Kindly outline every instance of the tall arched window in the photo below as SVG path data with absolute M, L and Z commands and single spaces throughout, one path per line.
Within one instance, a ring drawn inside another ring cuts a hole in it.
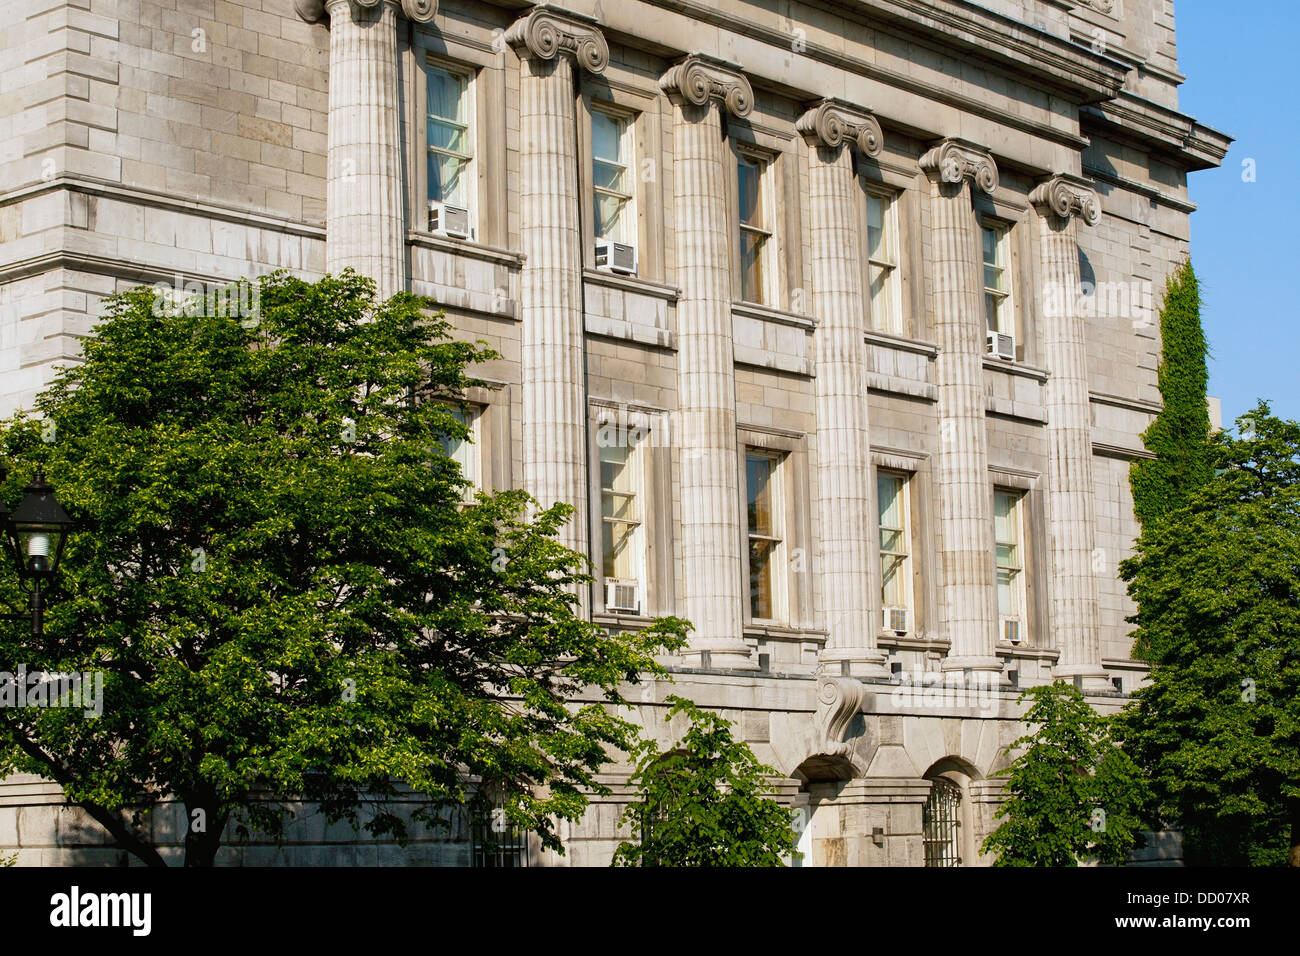
M 923 840 L 925 867 L 954 867 L 962 865 L 962 849 L 963 845 L 962 822 L 963 812 L 961 787 L 952 780 L 941 776 L 933 779 L 929 796 L 923 808 Z

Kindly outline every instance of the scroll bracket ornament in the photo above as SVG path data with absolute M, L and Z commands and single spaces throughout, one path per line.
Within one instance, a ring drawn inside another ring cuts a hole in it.
M 981 190 L 990 195 L 996 191 L 999 182 L 996 164 L 991 154 L 987 149 L 963 140 L 950 138 L 943 141 L 921 156 L 920 166 L 930 177 L 949 183 L 958 183 L 970 178 Z
M 834 149 L 847 141 L 851 142 L 863 156 L 877 157 L 883 149 L 883 133 L 879 123 L 871 113 L 834 99 L 826 99 L 802 115 L 796 123 L 796 129 L 812 144 Z
M 580 14 L 550 5 L 539 5 L 514 23 L 505 33 L 505 41 L 516 48 L 523 47 L 532 56 L 542 60 L 551 60 L 563 53 L 572 55 L 579 66 L 594 74 L 600 74 L 605 70 L 609 59 L 608 47 L 603 34 L 594 21 Z
M 1076 215 L 1088 226 L 1094 225 L 1100 220 L 1101 212 L 1096 192 L 1088 180 L 1066 174 L 1058 174 L 1039 184 L 1030 194 L 1030 202 L 1043 214 L 1053 213 L 1065 220 Z
M 420 23 L 426 23 L 432 20 L 437 11 L 437 0 L 345 0 L 356 6 L 369 9 L 377 6 L 382 3 L 389 3 L 398 7 L 409 20 Z M 325 17 L 327 4 L 338 0 L 293 0 L 293 5 L 300 18 L 308 22 L 318 22 Z
M 861 709 L 866 693 L 866 686 L 855 678 L 823 676 L 817 682 L 817 708 L 814 718 L 815 731 L 814 742 L 817 752 L 830 756 L 845 756 L 851 751 L 847 736 L 851 723 Z
M 698 54 L 692 54 L 669 70 L 660 80 L 660 88 L 671 96 L 676 96 L 697 106 L 706 106 L 712 98 L 721 100 L 727 110 L 740 119 L 752 112 L 754 98 L 751 85 L 737 65 L 704 57 Z

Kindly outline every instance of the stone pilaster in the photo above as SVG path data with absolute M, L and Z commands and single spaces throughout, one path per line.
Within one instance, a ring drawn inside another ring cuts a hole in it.
M 742 118 L 752 110 L 753 96 L 748 80 L 733 67 L 693 55 L 669 70 L 660 81 L 675 107 L 674 147 L 675 227 L 679 296 L 677 310 L 681 515 L 680 552 L 683 564 L 683 614 L 695 627 L 686 656 L 695 664 L 708 660 L 713 667 L 757 668 L 743 637 L 744 567 L 744 530 L 741 526 L 731 305 L 732 281 L 729 252 L 734 230 L 726 206 L 728 163 L 721 125 L 722 108 Z
M 1043 287 L 1043 341 L 1047 367 L 1046 400 L 1048 413 L 1049 477 L 1047 492 L 1048 531 L 1051 573 L 1050 633 L 1052 645 L 1061 651 L 1054 676 L 1080 679 L 1085 690 L 1110 690 L 1110 681 L 1101 665 L 1097 584 L 1092 565 L 1096 536 L 1096 527 L 1091 438 L 1091 413 L 1087 380 L 1085 323 L 1078 309 L 1080 274 L 1076 235 L 1078 219 L 1091 226 L 1101 217 L 1096 195 L 1087 181 L 1061 174 L 1039 185 L 1029 197 L 1037 212 L 1038 254 Z
M 387 297 L 406 289 L 405 239 L 407 224 L 403 195 L 397 50 L 398 8 L 410 19 L 427 23 L 437 8 L 434 0 L 297 0 L 294 7 L 302 18 L 313 22 L 328 12 L 330 23 L 330 52 L 328 118 L 328 169 L 326 222 L 326 269 L 335 274 L 349 266 L 374 280 L 380 297 Z
M 884 144 L 880 126 L 872 115 L 834 101 L 825 101 L 802 116 L 796 125 L 809 144 L 810 229 L 812 244 L 812 311 L 817 320 L 816 348 L 817 478 L 821 533 L 820 583 L 828 638 L 819 660 L 833 673 L 847 663 L 854 676 L 888 676 L 884 653 L 878 649 L 879 587 L 873 568 L 875 515 L 871 475 L 865 332 L 866 307 L 862 281 L 859 224 L 860 195 L 853 151 L 876 157 Z
M 988 151 L 949 138 L 923 155 L 920 165 L 932 181 L 930 205 L 934 276 L 934 322 L 938 351 L 936 362 L 940 440 L 935 463 L 940 535 L 940 616 L 944 634 L 952 644 L 943 666 L 948 671 L 988 675 L 1002 672 L 995 650 L 998 619 L 995 594 L 991 493 L 988 470 L 983 363 L 986 342 L 979 257 L 980 240 L 968 182 L 991 195 L 997 188 L 997 167 Z
M 586 19 L 548 7 L 538 7 L 512 25 L 505 38 L 519 53 L 521 64 L 520 93 L 520 236 L 525 258 L 521 274 L 522 330 L 522 400 L 525 489 L 545 508 L 559 501 L 572 506 L 575 512 L 559 536 L 566 547 L 585 554 L 589 552 L 583 287 L 575 102 L 574 64 L 598 74 L 608 65 L 608 50 L 602 33 Z

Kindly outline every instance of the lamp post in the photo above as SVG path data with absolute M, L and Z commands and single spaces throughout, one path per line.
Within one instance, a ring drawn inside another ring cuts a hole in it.
M 28 614 L 8 615 L 13 618 L 30 618 L 32 638 L 39 640 L 43 637 L 43 585 L 52 580 L 58 569 L 67 535 L 74 522 L 56 499 L 53 487 L 46 481 L 42 469 L 38 469 L 32 481 L 24 490 L 24 498 L 12 512 L 0 501 L 0 519 L 23 586 L 28 593 Z M 7 471 L 0 467 L 0 483 L 7 475 Z

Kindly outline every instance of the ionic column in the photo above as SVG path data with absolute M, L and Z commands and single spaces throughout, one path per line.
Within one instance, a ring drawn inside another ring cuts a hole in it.
M 1043 336 L 1047 369 L 1046 398 L 1048 414 L 1049 478 L 1047 493 L 1048 531 L 1051 570 L 1050 630 L 1052 643 L 1061 653 L 1053 675 L 1070 679 L 1079 677 L 1084 689 L 1108 690 L 1112 687 L 1101 663 L 1096 579 L 1092 567 L 1095 540 L 1095 504 L 1092 466 L 1091 415 L 1087 378 L 1085 323 L 1076 305 L 1080 284 L 1076 220 L 1092 226 L 1101 216 L 1095 193 L 1087 181 L 1068 175 L 1058 175 L 1036 187 L 1029 198 L 1039 214 L 1037 221 L 1039 265 L 1044 285 Z
M 880 588 L 872 571 L 875 527 L 870 462 L 869 416 L 864 335 L 866 311 L 861 270 L 858 212 L 861 197 L 851 145 L 864 155 L 878 156 L 884 142 L 879 125 L 872 115 L 833 101 L 825 101 L 802 116 L 795 126 L 809 144 L 810 231 L 812 242 L 812 310 L 817 319 L 816 358 L 817 471 L 821 548 L 820 579 L 828 637 L 819 659 L 834 674 L 847 660 L 852 676 L 887 676 L 886 655 L 877 648 Z
M 935 464 L 940 532 L 940 618 L 951 647 L 943 665 L 945 670 L 990 675 L 1003 669 L 995 653 L 998 617 L 996 609 L 991 494 L 987 461 L 983 367 L 985 325 L 980 274 L 980 238 L 968 182 L 992 195 L 999 179 L 992 155 L 963 141 L 948 139 L 926 153 L 919 163 L 932 182 L 930 207 L 934 276 L 934 320 L 938 351 L 936 362 L 940 440 Z
M 540 6 L 511 26 L 504 39 L 518 50 L 521 63 L 520 94 L 520 235 L 525 258 L 521 274 L 522 328 L 522 401 L 525 489 L 545 507 L 562 501 L 575 511 L 559 538 L 568 549 L 589 553 L 583 291 L 574 64 L 599 75 L 608 63 L 608 49 L 602 33 L 585 19 Z M 586 606 L 585 588 L 579 591 Z
M 681 556 L 683 563 L 683 614 L 694 626 L 687 657 L 700 664 L 706 651 L 713 667 L 757 668 L 743 637 L 744 557 L 740 509 L 731 304 L 732 282 L 729 253 L 733 231 L 726 205 L 728 165 L 720 114 L 723 108 L 742 118 L 752 110 L 753 96 L 748 80 L 731 66 L 693 56 L 669 70 L 659 83 L 675 105 L 674 165 L 677 278 L 680 291 L 677 307 L 678 400 L 680 413 Z
M 335 274 L 348 267 L 375 280 L 378 295 L 385 298 L 406 289 L 405 242 L 407 219 L 403 196 L 396 25 L 399 7 L 409 19 L 427 23 L 436 12 L 436 0 L 295 0 L 295 9 L 304 20 L 315 21 L 327 12 L 330 19 L 330 63 L 329 67 L 326 269 Z

